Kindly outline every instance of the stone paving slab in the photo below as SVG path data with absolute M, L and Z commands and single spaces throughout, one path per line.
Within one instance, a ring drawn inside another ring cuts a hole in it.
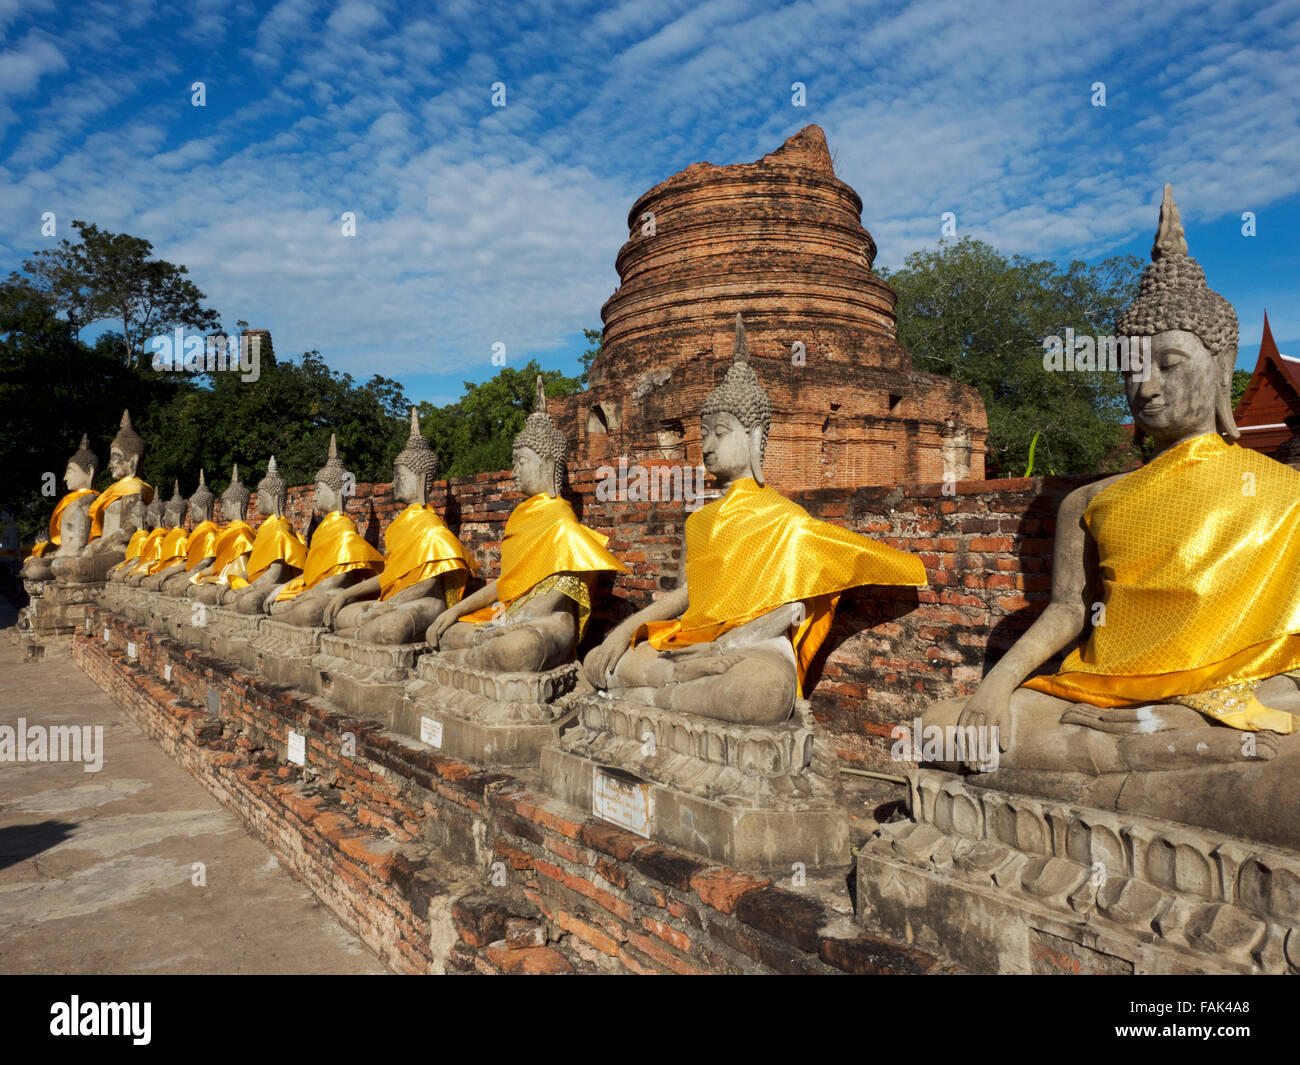
M 88 773 L 84 761 L 0 760 L 0 973 L 156 973 L 379 974 L 388 971 L 371 951 L 313 898 L 239 822 L 135 726 L 62 654 L 24 663 L 21 650 L 3 630 L 14 624 L 16 611 L 0 597 L 0 728 L 66 726 L 102 728 L 102 768 Z

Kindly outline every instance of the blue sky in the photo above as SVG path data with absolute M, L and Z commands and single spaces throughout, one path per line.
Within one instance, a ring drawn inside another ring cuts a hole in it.
M 42 212 L 54 211 L 62 237 L 75 217 L 151 240 L 159 257 L 185 264 L 229 329 L 239 319 L 271 330 L 280 356 L 318 348 L 331 365 L 363 379 L 376 372 L 400 379 L 413 399 L 452 402 L 465 380 L 492 376 L 491 345 L 504 342 L 508 360 L 574 371 L 583 327 L 599 327 L 599 307 L 618 285 L 613 259 L 627 235 L 626 212 L 640 192 L 692 162 L 751 162 L 812 121 L 824 127 L 841 177 L 857 189 L 885 267 L 938 240 L 942 212 L 956 212 L 959 229 L 1009 254 L 1094 261 L 1120 252 L 1148 255 L 1163 181 L 1172 181 L 1193 252 L 1242 320 L 1241 366 L 1253 367 L 1265 307 L 1283 352 L 1300 354 L 1300 3 L 966 1 L 922 3 L 802 0 L 782 5 L 731 0 L 521 4 L 191 0 L 183 5 L 139 0 L 0 0 L 0 271 L 54 241 L 40 234 Z M 1257 236 L 1241 235 L 1243 211 L 1256 212 Z M 807 107 L 792 106 L 791 84 L 806 83 Z M 506 84 L 506 107 L 492 107 L 492 83 Z M 205 83 L 206 107 L 191 106 L 193 82 Z M 1090 103 L 1096 81 L 1106 84 L 1106 108 Z M 345 211 L 356 214 L 356 236 L 341 235 Z

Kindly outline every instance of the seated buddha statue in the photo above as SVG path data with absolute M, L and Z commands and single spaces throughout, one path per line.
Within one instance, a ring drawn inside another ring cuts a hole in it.
M 272 603 L 286 585 L 301 574 L 307 555 L 307 546 L 284 514 L 287 503 L 287 484 L 279 474 L 275 458 L 271 455 L 266 474 L 257 486 L 257 507 L 263 518 L 257 529 L 253 544 L 245 563 L 245 575 L 233 575 L 221 601 L 227 607 L 241 614 L 268 614 Z
M 246 519 L 251 493 L 240 481 L 237 463 L 233 468 L 231 481 L 221 498 L 223 519 L 227 522 L 219 529 L 212 547 L 212 559 L 189 574 L 186 596 L 214 605 L 219 603 L 231 586 L 231 580 L 236 577 L 247 578 L 247 559 L 255 541 L 255 534 Z
M 164 519 L 164 501 L 157 495 L 145 507 L 140 507 L 141 496 L 136 496 L 130 501 L 140 513 L 137 530 L 129 540 L 125 559 L 110 571 L 108 580 L 136 586 L 141 578 L 148 575 L 149 566 L 157 562 L 161 556 L 162 542 L 169 531 Z
M 475 562 L 428 501 L 437 474 L 438 459 L 421 432 L 415 407 L 411 407 L 409 440 L 394 461 L 393 493 L 396 500 L 408 504 L 386 529 L 383 571 L 336 593 L 325 611 L 323 624 L 343 636 L 353 637 L 361 642 L 394 645 L 421 641 L 430 624 L 449 607 L 459 603 L 469 577 L 477 570 Z
M 734 361 L 721 385 L 708 396 L 702 411 L 702 445 L 704 464 L 725 494 L 686 519 L 682 552 L 685 578 L 680 587 L 617 625 L 583 663 L 589 682 L 618 698 L 735 723 L 773 725 L 790 717 L 810 662 L 828 633 L 841 593 L 861 585 L 925 585 L 925 570 L 918 558 L 817 519 L 764 483 L 762 465 L 773 409 L 750 364 L 743 324 L 737 315 Z
M 1140 468 L 1088 484 L 1065 497 L 1058 512 L 1050 605 L 991 670 L 970 698 L 945 701 L 925 713 L 924 725 L 996 728 L 1001 754 L 994 770 L 975 782 L 1034 793 L 1066 794 L 1089 805 L 1112 806 L 1300 847 L 1300 821 L 1293 782 L 1300 757 L 1295 731 L 1300 695 L 1300 473 L 1238 443 L 1230 396 L 1238 335 L 1237 317 L 1228 301 L 1208 287 L 1202 268 L 1191 258 L 1170 186 L 1166 185 L 1156 240 L 1136 298 L 1118 315 L 1117 335 L 1152 338 L 1149 375 L 1127 372 L 1124 381 L 1137 437 L 1152 440 L 1155 450 Z M 1030 675 L 1073 644 L 1058 672 Z
M 84 535 L 78 528 L 76 535 L 83 538 L 84 547 L 74 555 L 60 555 L 51 560 L 51 570 L 58 581 L 76 583 L 103 581 L 110 570 L 124 559 L 126 547 L 135 529 L 123 520 L 127 502 L 133 495 L 141 495 L 147 504 L 153 497 L 153 488 L 138 477 L 145 453 L 145 442 L 133 429 L 128 411 L 124 411 L 118 432 L 111 444 L 109 466 L 114 482 L 91 502 L 84 515 L 74 506 L 69 516 L 73 524 L 89 523 Z M 94 528 L 100 530 L 96 537 L 89 534 Z
M 602 571 L 624 571 L 625 567 L 606 549 L 607 537 L 580 524 L 570 504 L 561 497 L 568 443 L 547 412 L 543 380 L 538 376 L 535 408 L 513 443 L 513 472 L 518 490 L 528 497 L 512 510 L 503 532 L 500 577 L 442 612 L 428 629 L 426 640 L 446 658 L 471 666 L 504 672 L 545 672 L 571 661 L 588 620 L 596 577 Z
M 92 487 L 98 468 L 98 458 L 89 447 L 88 436 L 83 435 L 79 449 L 70 459 L 64 472 L 64 481 L 68 491 L 55 507 L 48 526 L 48 539 L 37 547 L 23 563 L 21 571 L 23 580 L 44 581 L 55 579 L 51 563 L 56 555 L 71 556 L 78 554 L 90 540 L 100 536 L 101 528 L 89 518 L 89 509 L 97 494 Z M 67 516 L 68 535 L 64 535 L 64 521 Z M 80 541 L 78 533 L 83 533 L 89 538 L 85 541 Z
M 334 594 L 375 574 L 383 568 L 383 556 L 360 536 L 352 519 L 344 513 L 344 468 L 338 456 L 336 440 L 332 433 L 326 465 L 316 474 L 313 509 L 320 521 L 312 535 L 302 574 L 285 585 L 277 594 L 270 611 L 273 619 L 304 627 L 319 627 Z
M 168 529 L 162 540 L 158 559 L 150 565 L 147 573 L 137 583 L 140 587 L 153 591 L 158 591 L 164 578 L 178 565 L 183 568 L 190 532 L 184 527 L 189 504 L 187 499 L 180 494 L 178 481 L 174 481 L 173 495 L 164 505 L 164 522 Z
M 184 597 L 202 571 L 215 559 L 216 543 L 221 530 L 213 519 L 214 513 L 215 497 L 206 484 L 205 471 L 201 469 L 198 488 L 189 500 L 189 520 L 194 523 L 186 539 L 185 557 L 158 574 L 159 588 L 165 595 Z

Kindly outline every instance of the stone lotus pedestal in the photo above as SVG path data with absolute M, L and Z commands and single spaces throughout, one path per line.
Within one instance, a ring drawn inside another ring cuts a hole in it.
M 330 634 L 328 629 L 321 627 L 304 627 L 263 617 L 256 640 L 250 646 L 253 659 L 252 669 L 260 673 L 273 683 L 294 687 L 310 695 L 320 695 L 320 674 L 313 666 L 313 658 L 319 653 L 321 637 Z
M 543 673 L 509 673 L 480 669 L 449 661 L 434 651 L 419 658 L 417 678 L 410 681 L 392 719 L 393 730 L 421 740 L 452 757 L 490 766 L 536 766 L 543 747 L 556 741 L 573 718 L 570 694 L 577 684 L 579 667 L 575 661 Z
M 1111 811 L 971 786 L 958 775 L 938 770 L 915 770 L 911 776 L 912 820 L 885 824 L 858 856 L 859 920 L 976 971 L 1008 973 L 1300 973 L 1300 854 L 1126 811 Z
M 735 867 L 789 870 L 795 861 L 811 868 L 847 865 L 850 861 L 848 813 L 841 805 L 838 762 L 804 700 L 799 701 L 790 720 L 778 726 L 740 725 L 669 711 L 593 693 L 578 698 L 578 725 L 541 753 L 543 783 L 552 793 L 580 809 L 643 836 Z
M 391 725 L 404 700 L 405 690 L 419 658 L 430 649 L 425 642 L 400 645 L 372 644 L 327 633 L 320 637 L 320 652 L 312 660 L 311 665 L 319 680 L 319 694 L 341 708 L 363 717 L 372 718 Z
M 56 581 L 23 583 L 31 598 L 25 613 L 32 632 L 38 637 L 69 636 L 84 623 L 87 606 L 98 604 L 100 594 L 104 586 L 102 583 L 65 583 Z
M 262 626 L 267 619 L 263 614 L 245 614 L 227 608 L 208 606 L 206 616 L 206 625 L 195 631 L 199 649 L 215 655 L 249 670 L 255 670 L 257 666 L 256 647 L 260 638 Z
M 156 631 L 165 633 L 178 642 L 188 645 L 193 645 L 186 637 L 186 630 L 192 627 L 190 623 L 195 619 L 194 602 L 185 598 L 170 596 L 160 592 L 156 594 L 152 609 L 152 626 Z

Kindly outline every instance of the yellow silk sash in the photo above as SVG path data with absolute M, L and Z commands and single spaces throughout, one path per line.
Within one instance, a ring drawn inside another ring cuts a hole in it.
M 497 581 L 498 600 L 506 609 L 545 579 L 559 573 L 593 573 L 608 570 L 626 572 L 625 568 L 606 548 L 608 537 L 580 524 L 568 501 L 542 493 L 525 500 L 513 510 L 505 526 L 501 551 L 501 574 Z M 503 614 L 499 607 L 486 607 L 458 620 L 479 625 Z M 557 589 L 569 594 L 566 584 L 556 584 Z
M 862 585 L 927 585 L 924 566 L 919 558 L 837 526 L 812 518 L 801 506 L 748 477 L 734 481 L 724 496 L 687 517 L 685 530 L 688 609 L 679 620 L 643 624 L 633 642 L 644 634 L 658 651 L 710 641 L 786 603 L 806 602 L 805 619 L 790 633 L 796 654 L 800 686 L 813 656 L 829 631 L 840 593 Z
M 1205 434 L 1181 443 L 1099 492 L 1085 512 L 1084 521 L 1097 546 L 1104 589 L 1104 623 L 1095 625 L 1084 647 L 1069 654 L 1057 676 L 1032 678 L 1024 686 L 1069 700 L 1108 708 L 1178 700 L 1236 729 L 1293 731 L 1291 714 L 1261 706 L 1250 693 L 1261 679 L 1300 668 L 1300 473 L 1255 451 L 1229 444 L 1216 434 Z M 1216 703 L 1197 693 L 1231 688 L 1239 689 Z
M 186 560 L 186 570 L 192 570 L 199 562 L 216 554 L 216 542 L 220 532 L 219 527 L 210 520 L 206 520 L 198 525 L 189 533 L 185 550 Z
M 138 494 L 142 497 L 142 502 L 146 505 L 152 501 L 155 490 L 138 477 L 126 477 L 113 483 L 91 503 L 89 510 L 92 526 L 91 535 L 94 539 L 102 534 L 104 515 L 109 505 L 119 499 Z
M 161 542 L 158 559 L 149 566 L 148 573 L 154 575 L 177 562 L 185 561 L 188 539 L 188 534 L 184 528 L 177 527 L 166 530 L 165 535 Z
M 211 566 L 212 574 L 201 579 L 203 583 L 230 584 L 229 578 L 235 575 L 231 569 L 255 544 L 255 536 L 251 527 L 247 522 L 236 520 L 222 528 L 216 539 L 213 549 L 214 560 Z
M 48 526 L 49 544 L 56 548 L 61 546 L 61 523 L 64 512 L 75 502 L 87 495 L 97 495 L 93 490 L 84 488 L 73 491 L 64 496 L 55 507 Z M 91 529 L 89 539 L 94 539 L 102 533 L 102 523 L 97 523 L 92 515 Z
M 124 563 L 134 560 L 139 558 L 143 545 L 149 534 L 146 530 L 138 529 L 132 536 L 127 545 Z
M 307 546 L 302 538 L 294 530 L 288 518 L 281 516 L 265 519 L 258 528 L 248 561 L 246 578 L 236 578 L 231 581 L 232 587 L 242 587 L 256 580 L 274 563 L 281 562 L 300 570 L 304 567 L 307 555 Z
M 412 504 L 403 510 L 385 531 L 385 566 L 379 577 L 381 589 L 380 600 L 385 600 L 418 583 L 443 573 L 447 605 L 452 607 L 459 601 L 469 575 L 475 572 L 476 564 L 464 547 L 433 508 L 422 504 Z M 459 579 L 451 572 L 458 571 Z
M 383 566 L 383 556 L 360 536 L 352 519 L 337 510 L 324 518 L 314 533 L 306 558 L 303 573 L 285 586 L 277 597 L 277 601 L 286 601 L 312 588 L 329 577 L 356 570 L 366 569 L 377 571 Z
M 151 573 L 150 567 L 159 560 L 163 542 L 170 530 L 166 528 L 158 528 L 148 532 L 141 544 L 137 564 L 130 572 L 135 573 Z

